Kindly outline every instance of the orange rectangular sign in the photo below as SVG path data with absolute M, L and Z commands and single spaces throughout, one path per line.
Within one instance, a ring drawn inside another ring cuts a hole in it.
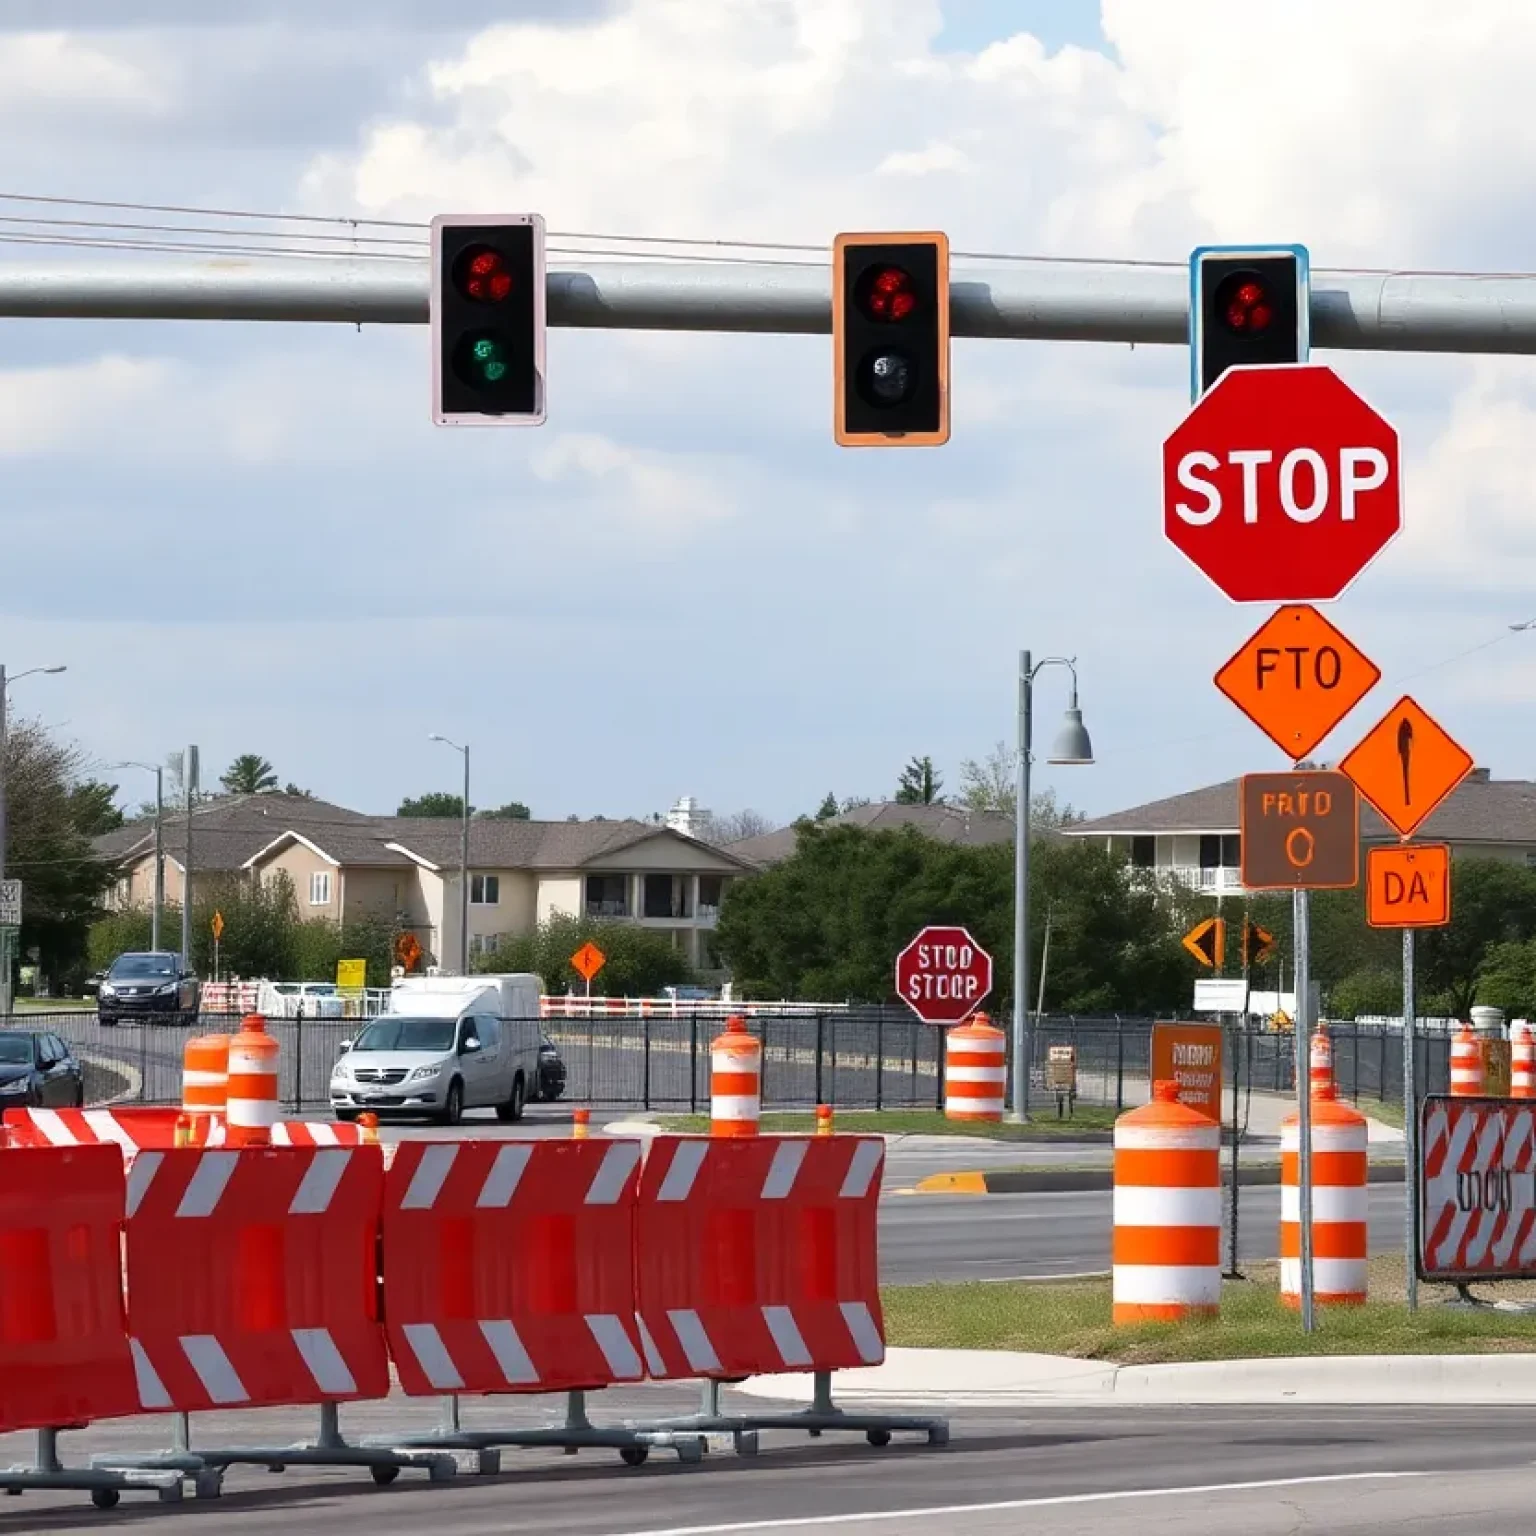
M 1151 1062 L 1152 1082 L 1169 1081 L 1176 1083 L 1179 1101 L 1218 1122 L 1221 1118 L 1223 1028 L 1218 1024 L 1159 1022 L 1154 1024 L 1152 1033 Z
M 1369 848 L 1367 856 L 1367 922 L 1372 927 L 1412 928 L 1445 926 L 1450 920 L 1450 847 L 1443 844 L 1403 844 Z
M 1214 676 L 1216 686 L 1293 761 L 1307 757 L 1380 679 L 1380 670 L 1312 605 L 1291 604 L 1280 607 Z

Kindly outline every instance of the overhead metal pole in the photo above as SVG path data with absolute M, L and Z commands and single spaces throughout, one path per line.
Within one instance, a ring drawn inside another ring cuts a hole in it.
M 429 264 L 239 258 L 145 262 L 125 258 L 101 263 L 0 264 L 0 317 L 295 321 L 348 324 L 425 324 L 428 318 Z M 599 261 L 555 268 L 547 276 L 548 323 L 556 327 L 827 334 L 831 325 L 830 265 Z M 1188 273 L 1183 262 L 1161 265 L 1039 259 L 1006 264 L 956 257 L 950 285 L 951 328 L 954 336 L 1187 345 Z M 1402 272 L 1358 273 L 1312 269 L 1310 320 L 1312 344 L 1324 349 L 1536 354 L 1536 277 Z

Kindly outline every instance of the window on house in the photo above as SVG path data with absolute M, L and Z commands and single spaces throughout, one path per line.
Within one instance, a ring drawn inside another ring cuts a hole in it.
M 499 875 L 471 875 L 470 880 L 470 901 L 472 905 L 499 905 Z
M 310 874 L 309 889 L 309 904 L 313 906 L 329 906 L 332 899 L 332 874 L 328 871 L 315 871 Z
M 1156 838 L 1151 835 L 1136 835 L 1131 838 L 1131 863 L 1133 867 L 1150 869 L 1155 867 Z
M 600 917 L 625 917 L 629 915 L 627 895 L 628 877 L 621 875 L 589 875 L 586 879 L 586 909 L 588 915 Z
M 1199 868 L 1204 869 L 1212 869 L 1220 867 L 1222 863 L 1222 837 L 1218 834 L 1201 834 L 1199 841 Z
M 668 874 L 649 874 L 644 877 L 642 915 L 647 918 L 680 918 L 687 915 L 685 908 L 686 904 L 681 888 L 681 882 Z
M 1241 839 L 1240 834 L 1223 834 L 1221 841 L 1221 863 L 1224 868 L 1238 868 L 1241 863 Z
M 469 946 L 471 954 L 487 954 L 492 953 L 499 949 L 507 936 L 502 934 L 471 934 Z

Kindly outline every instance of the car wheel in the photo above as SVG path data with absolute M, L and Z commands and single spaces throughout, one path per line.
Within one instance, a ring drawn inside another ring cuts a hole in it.
M 72 1102 L 72 1107 L 79 1109 L 85 1108 L 85 1093 L 83 1082 L 79 1082 L 75 1086 Z
M 349 1109 L 336 1109 L 334 1112 L 335 1119 L 341 1123 L 354 1123 L 358 1117 L 358 1111 Z
M 508 1102 L 498 1107 L 496 1112 L 498 1119 L 504 1122 L 516 1122 L 522 1120 L 525 1104 L 525 1081 L 521 1073 L 515 1076 L 511 1096 Z
M 115 1027 L 118 1021 L 115 1017 L 106 1014 L 98 1013 L 98 1026 L 104 1028 Z
M 450 1126 L 457 1126 L 462 1121 L 464 1092 L 462 1081 L 456 1078 L 450 1083 L 444 1107 L 439 1117 L 440 1123 Z

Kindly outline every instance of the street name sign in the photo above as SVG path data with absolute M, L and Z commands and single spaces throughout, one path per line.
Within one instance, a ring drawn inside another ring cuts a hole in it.
M 1400 531 L 1402 519 L 1398 438 L 1395 429 L 1328 366 L 1307 364 L 1230 367 L 1162 445 L 1164 535 L 1232 601 L 1290 603 L 1335 600 Z
M 1367 851 L 1366 912 L 1368 925 L 1383 928 L 1427 928 L 1443 926 L 1450 922 L 1450 847 L 1444 844 L 1399 844 L 1371 848 Z
M 1359 798 L 1354 782 L 1340 771 L 1298 770 L 1290 772 L 1243 775 L 1240 786 L 1241 882 L 1248 889 L 1328 889 L 1355 887 L 1359 877 Z
M 1404 838 L 1410 837 L 1473 769 L 1474 759 L 1410 697 L 1404 695 L 1339 764 L 1383 819 Z
M 1293 761 L 1307 757 L 1379 681 L 1380 670 L 1312 605 L 1291 604 L 1280 607 L 1215 675 L 1215 685 Z
M 895 969 L 896 992 L 923 1022 L 938 1025 L 959 1025 L 975 1011 L 993 986 L 993 959 L 962 926 L 932 925 L 922 929 L 897 957 Z

